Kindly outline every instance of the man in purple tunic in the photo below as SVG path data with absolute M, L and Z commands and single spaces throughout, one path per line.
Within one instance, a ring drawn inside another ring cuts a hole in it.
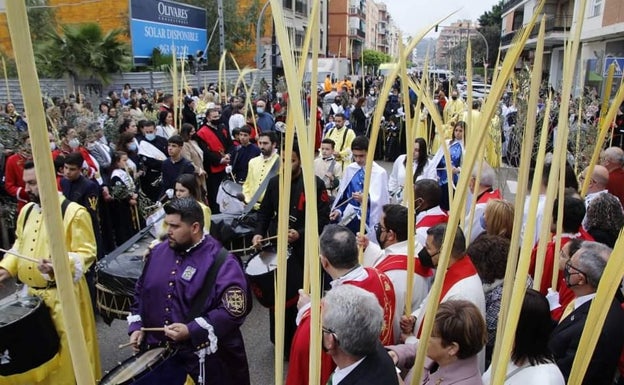
M 165 206 L 168 242 L 163 242 L 154 247 L 147 257 L 143 272 L 137 283 L 134 303 L 128 316 L 130 340 L 136 350 L 167 345 L 178 349 L 178 353 L 154 371 L 154 375 L 144 383 L 169 385 L 184 384 L 187 373 L 198 384 L 230 385 L 249 384 L 249 372 L 243 339 L 239 329 L 251 308 L 251 304 L 245 276 L 240 264 L 233 255 L 228 254 L 215 277 L 213 286 L 202 306 L 201 315 L 191 318 L 191 310 L 205 284 L 208 273 L 222 248 L 221 244 L 203 232 L 203 212 L 197 202 L 191 198 L 175 199 Z M 143 331 L 142 328 L 164 328 L 164 331 Z M 206 364 L 199 365 L 203 355 Z

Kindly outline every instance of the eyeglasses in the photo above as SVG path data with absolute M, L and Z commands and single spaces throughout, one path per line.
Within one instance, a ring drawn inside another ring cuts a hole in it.
M 374 225 L 374 230 L 377 231 L 386 232 L 388 231 L 387 228 L 383 227 L 382 225 L 378 223 L 379 224 Z
M 337 343 L 338 341 L 338 339 L 336 333 L 332 330 L 328 328 L 324 327 L 322 327 L 322 332 L 325 333 L 333 335 L 333 336 Z
M 571 260 L 568 260 L 565 265 L 565 268 L 567 275 L 581 274 L 585 276 L 587 276 L 587 274 L 583 271 L 573 266 L 572 267 Z M 574 271 L 569 271 L 571 270 L 576 270 Z
M 569 255 L 565 253 L 563 249 L 561 249 L 559 254 L 560 258 L 567 260 L 571 259 Z

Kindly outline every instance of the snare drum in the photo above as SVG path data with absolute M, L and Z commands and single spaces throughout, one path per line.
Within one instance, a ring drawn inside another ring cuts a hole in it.
M 176 352 L 175 350 L 163 347 L 159 347 L 141 352 L 127 359 L 107 373 L 100 381 L 98 385 L 131 385 L 168 384 L 184 384 L 186 377 L 186 373 L 181 364 L 169 365 Z
M 216 199 L 216 201 L 220 208 L 220 213 L 240 214 L 244 211 L 245 205 L 238 197 L 242 194 L 242 185 L 230 180 L 223 180 L 220 184 Z
M 249 278 L 253 292 L 260 304 L 268 308 L 273 308 L 275 305 L 275 294 L 274 290 L 275 284 L 275 270 L 277 267 L 277 253 L 272 249 L 260 251 L 249 260 L 245 269 L 245 274 Z M 302 287 L 303 281 L 303 269 L 293 259 L 287 258 L 287 265 L 286 302 L 286 307 L 295 306 L 298 299 L 298 289 Z M 290 249 L 288 256 L 290 257 Z
M 58 366 L 59 337 L 48 308 L 41 298 L 29 296 L 17 299 L 0 306 L 0 377 L 18 375 L 43 365 L 50 369 Z

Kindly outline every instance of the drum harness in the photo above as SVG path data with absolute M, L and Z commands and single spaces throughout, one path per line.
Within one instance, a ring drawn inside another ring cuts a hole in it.
M 193 303 L 187 321 L 191 321 L 198 317 L 200 317 L 203 311 L 203 307 L 207 299 L 211 293 L 218 273 L 225 260 L 229 253 L 223 246 L 219 251 L 215 259 L 206 276 L 204 284 L 201 291 Z M 210 343 L 208 347 L 204 347 L 194 353 L 199 357 L 199 370 L 198 383 L 201 385 L 205 384 L 205 358 L 207 354 L 211 354 L 216 352 L 218 339 L 214 336 L 214 340 L 210 339 Z M 211 329 L 208 335 L 214 335 Z M 212 329 L 211 325 L 208 326 Z

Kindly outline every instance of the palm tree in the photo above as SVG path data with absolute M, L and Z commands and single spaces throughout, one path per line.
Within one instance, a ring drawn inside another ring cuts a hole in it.
M 77 79 L 89 79 L 96 80 L 105 84 L 110 83 L 110 74 L 124 71 L 131 67 L 131 55 L 128 45 L 119 38 L 124 32 L 120 29 L 115 29 L 104 34 L 97 23 L 86 23 L 77 25 L 63 25 L 60 32 L 49 32 L 43 43 L 35 48 L 37 65 L 42 76 L 59 77 L 68 76 L 71 83 Z M 74 87 L 70 84 L 69 90 Z

